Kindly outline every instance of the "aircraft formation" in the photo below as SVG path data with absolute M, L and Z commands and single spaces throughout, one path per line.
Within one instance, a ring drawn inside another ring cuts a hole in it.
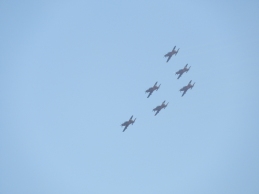
M 154 91 L 158 91 L 158 88 L 159 90 L 161 84 L 160 83 L 158 87 L 157 84 L 158 83 L 157 81 L 154 85 L 146 90 L 145 93 L 149 93 L 148 94 L 147 98 L 149 98 L 152 94 Z M 196 83 L 191 84 L 192 80 L 190 80 L 188 84 L 180 89 L 179 91 L 182 92 L 182 97 L 185 95 L 188 90 L 193 88 L 195 84 Z M 177 55 L 180 48 L 179 47 L 176 51 L 176 46 L 173 47 L 172 51 L 171 51 L 164 55 L 164 57 L 167 57 L 167 62 L 170 60 L 173 55 Z M 186 64 L 183 69 L 178 70 L 175 74 L 176 75 L 178 75 L 177 79 L 179 79 L 183 74 L 188 72 L 192 66 L 188 67 L 188 64 Z M 169 103 L 168 101 L 165 105 L 165 102 L 167 101 L 163 101 L 161 105 L 159 105 L 152 110 L 155 112 L 155 116 L 163 109 L 165 109 Z M 130 124 L 132 125 L 135 123 L 136 117 L 133 121 L 133 115 L 132 115 L 129 120 L 120 125 L 125 127 L 124 128 L 122 132 L 123 132 L 127 129 Z

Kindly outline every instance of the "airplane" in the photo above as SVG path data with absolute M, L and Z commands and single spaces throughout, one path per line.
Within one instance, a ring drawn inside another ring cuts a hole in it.
M 130 119 L 122 124 L 121 125 L 121 126 L 125 126 L 123 130 L 123 133 L 127 128 L 131 123 L 133 126 L 134 121 L 135 123 L 136 118 L 133 120 L 132 121 L 133 116 L 133 114 Z
M 155 113 L 154 117 L 155 116 L 159 113 L 162 108 L 164 108 L 165 109 L 169 103 L 169 101 L 166 105 L 164 100 L 163 103 L 159 106 L 158 106 L 152 110 L 157 112 Z
M 183 97 L 184 95 L 187 91 L 187 90 L 191 88 L 192 89 L 194 87 L 195 83 L 193 84 L 191 84 L 192 80 L 187 84 L 189 85 L 185 86 L 178 91 L 181 91 L 179 92 L 184 91 L 182 95 Z
M 149 98 L 150 96 L 153 92 L 154 91 L 156 90 L 156 92 L 159 88 L 161 84 L 158 86 L 157 85 L 157 81 L 152 88 L 151 86 L 147 91 L 146 89 L 146 93 L 148 93 L 150 94 L 146 97 Z
M 171 52 L 169 52 L 165 55 L 164 56 L 164 57 L 168 57 L 167 62 L 171 59 L 170 58 L 175 54 L 176 56 L 180 48 L 179 47 L 177 51 L 175 50 L 176 46 L 175 46 Z
M 186 64 L 184 68 L 179 70 L 175 73 L 176 75 L 179 74 L 178 78 L 176 79 L 179 79 L 182 75 L 182 74 L 186 72 L 187 73 L 191 67 L 191 66 L 188 68 L 187 69 L 188 64 Z

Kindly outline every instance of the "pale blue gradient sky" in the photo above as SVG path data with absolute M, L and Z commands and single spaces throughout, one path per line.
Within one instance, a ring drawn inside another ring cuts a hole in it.
M 259 1 L 254 0 L 242 1 L 151 1 L 135 0 L 124 2 L 116 0 L 110 1 L 4 1 L 0 2 L 0 143 L 0 194 L 54 194 L 58 193 L 67 194 L 114 194 L 118 193 L 131 194 L 156 193 L 173 194 L 230 194 L 259 194 L 259 189 L 259 94 L 258 79 L 259 65 Z M 120 125 L 132 115 L 137 118 L 136 123 L 123 133 Z M 197 83 L 183 98 L 178 90 L 191 80 Z M 167 63 L 163 56 L 175 46 L 180 47 L 180 52 Z M 193 68 L 178 80 L 174 73 L 187 63 Z M 148 99 L 145 91 L 157 81 L 161 84 L 161 88 Z M 164 101 L 170 101 L 169 105 L 155 117 L 152 109 Z

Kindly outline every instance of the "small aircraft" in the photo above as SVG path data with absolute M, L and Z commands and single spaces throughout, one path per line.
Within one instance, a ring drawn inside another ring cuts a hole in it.
M 182 95 L 183 97 L 184 95 L 187 91 L 187 90 L 191 88 L 192 89 L 194 87 L 195 83 L 193 84 L 191 84 L 192 80 L 187 84 L 189 85 L 185 86 L 178 91 L 181 91 L 179 92 L 184 91 Z
M 169 52 L 165 55 L 164 56 L 164 57 L 168 57 L 167 62 L 171 59 L 170 58 L 175 54 L 176 56 L 180 48 L 179 47 L 177 51 L 175 50 L 176 46 L 175 46 L 171 52 Z
M 132 121 L 133 116 L 133 114 L 130 119 L 122 124 L 121 125 L 121 126 L 125 126 L 123 130 L 123 133 L 127 128 L 131 123 L 133 126 L 134 121 L 135 123 L 136 118 L 133 120 Z
M 162 108 L 164 108 L 165 109 L 169 103 L 169 101 L 166 105 L 165 102 L 164 100 L 163 103 L 152 110 L 157 112 L 155 113 L 154 117 L 155 116 L 159 113 Z
M 188 64 L 186 64 L 184 68 L 179 70 L 175 73 L 176 75 L 179 74 L 178 78 L 176 79 L 179 79 L 182 75 L 182 74 L 186 72 L 187 73 L 191 67 L 191 66 L 188 68 L 187 69 Z
M 146 97 L 149 98 L 150 96 L 153 92 L 153 91 L 157 90 L 156 91 L 160 88 L 161 83 L 158 87 L 157 85 L 157 81 L 152 88 L 151 86 L 147 91 L 146 89 L 146 93 L 148 93 L 150 94 Z

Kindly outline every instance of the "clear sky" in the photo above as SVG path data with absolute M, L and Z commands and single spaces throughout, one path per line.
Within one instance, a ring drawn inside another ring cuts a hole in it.
M 155 1 L 134 0 L 128 1 L 110 0 L 85 1 L 81 0 L 12 1 L 2 0 L 0 4 L 0 188 L 0 194 L 87 194 L 159 194 L 259 194 L 259 188 L 259 53 L 259 1 L 254 0 L 207 1 L 203 0 L 163 1 Z M 123 134 L 121 124 L 132 115 L 138 119 Z M 156 82 L 161 83 L 161 88 L 148 99 L 145 91 Z M 167 64 L 164 55 L 175 46 L 181 50 Z M 165 100 L 169 102 L 168 107 L 155 116 L 151 110 Z M 179 89 L 191 80 L 197 84 L 182 97 Z M 176 72 L 188 63 L 192 68 L 177 81 Z

